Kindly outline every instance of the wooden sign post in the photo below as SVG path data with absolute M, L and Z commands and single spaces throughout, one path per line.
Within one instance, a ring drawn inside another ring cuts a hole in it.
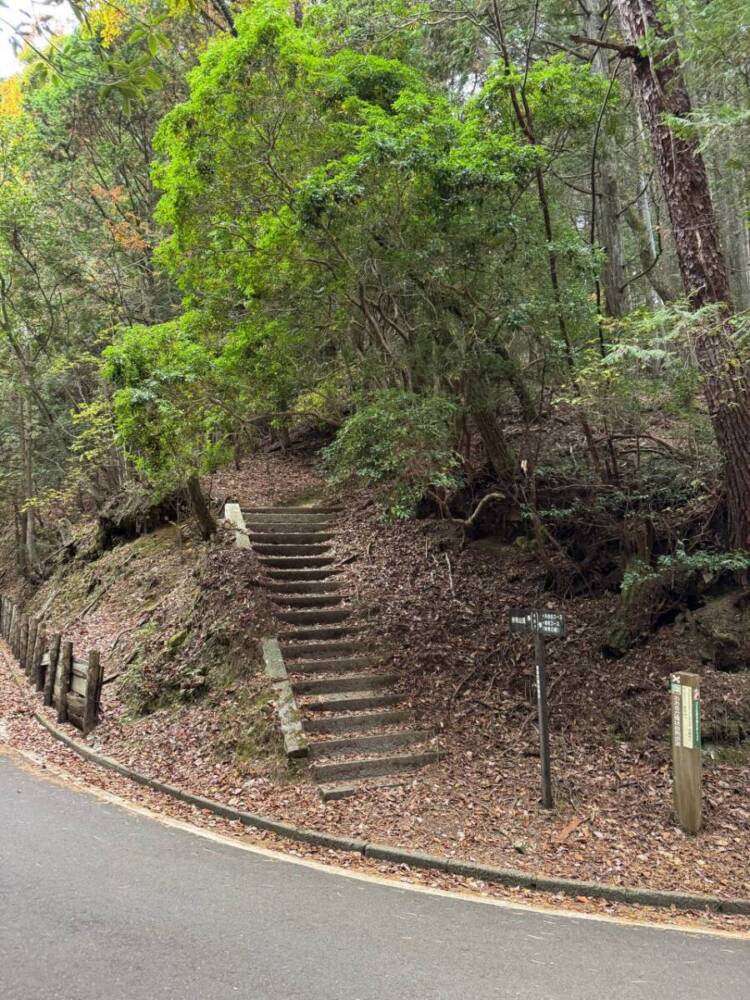
M 672 710 L 673 784 L 674 806 L 678 824 L 683 831 L 690 834 L 696 834 L 702 826 L 702 764 L 701 731 L 700 675 L 685 672 L 671 675 L 670 686 Z
M 549 736 L 549 723 L 546 684 L 546 652 L 545 641 L 549 638 L 565 636 L 565 616 L 560 613 L 527 609 L 510 613 L 510 632 L 524 632 L 533 634 L 535 643 L 536 692 L 538 716 L 541 765 L 542 793 L 542 804 L 544 808 L 553 808 Z

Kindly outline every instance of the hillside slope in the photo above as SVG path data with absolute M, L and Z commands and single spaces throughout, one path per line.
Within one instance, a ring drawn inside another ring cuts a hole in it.
M 324 806 L 301 766 L 289 767 L 283 758 L 268 688 L 260 668 L 257 641 L 274 627 L 251 554 L 235 549 L 228 533 L 206 547 L 170 525 L 114 549 L 92 563 L 68 563 L 32 597 L 30 611 L 45 611 L 77 645 L 99 645 L 107 674 L 102 722 L 88 740 L 105 752 L 172 783 L 259 812 L 345 834 L 370 836 L 431 851 L 565 875 L 735 895 L 750 895 L 749 875 L 734 863 L 750 846 L 750 771 L 740 738 L 750 727 L 750 672 L 723 672 L 697 663 L 695 644 L 683 621 L 664 628 L 650 643 L 613 662 L 599 652 L 615 607 L 616 596 L 559 601 L 544 590 L 544 572 L 527 542 L 465 541 L 460 524 L 430 520 L 384 524 L 377 504 L 364 492 L 345 496 L 336 553 L 343 559 L 349 588 L 371 612 L 374 630 L 389 649 L 400 688 L 418 719 L 439 732 L 443 760 L 398 784 Z M 706 757 L 706 827 L 699 837 L 688 839 L 672 824 L 667 682 L 671 670 L 694 668 L 703 673 L 707 733 L 737 739 Z M 548 644 L 555 809 L 548 813 L 539 808 L 539 764 L 532 692 L 532 652 L 526 639 L 508 634 L 508 610 L 522 606 L 556 607 L 568 614 L 569 636 Z M 216 476 L 210 487 L 217 503 L 230 498 L 250 506 L 326 495 L 310 462 L 291 455 L 255 458 Z

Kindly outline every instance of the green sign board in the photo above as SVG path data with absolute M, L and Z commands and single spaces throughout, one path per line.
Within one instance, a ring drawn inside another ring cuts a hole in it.
M 700 693 L 698 688 L 681 684 L 678 676 L 673 675 L 670 682 L 670 688 L 672 704 L 672 722 L 673 742 L 674 746 L 695 749 L 701 749 L 701 714 Z

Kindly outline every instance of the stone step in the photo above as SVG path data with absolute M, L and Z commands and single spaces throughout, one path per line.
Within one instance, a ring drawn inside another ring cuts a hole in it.
M 359 624 L 345 625 L 334 625 L 327 626 L 308 626 L 281 632 L 278 637 L 281 642 L 319 642 L 331 640 L 348 640 L 364 630 L 364 626 Z
M 281 531 L 277 532 L 267 531 L 257 531 L 250 529 L 248 533 L 253 545 L 277 545 L 321 544 L 332 541 L 335 537 L 335 533 L 330 531 L 304 531 L 297 532 Z
M 331 580 L 311 580 L 307 579 L 293 580 L 288 580 L 283 575 L 281 579 L 266 583 L 264 588 L 274 595 L 299 596 L 305 595 L 326 596 L 336 596 L 333 592 L 339 592 L 344 586 L 343 581 Z
M 357 793 L 359 783 L 340 783 L 336 784 L 319 785 L 319 791 L 320 797 L 324 802 L 340 800 L 351 796 Z
M 308 625 L 313 626 L 318 625 L 333 624 L 345 621 L 352 616 L 353 612 L 352 608 L 344 608 L 328 609 L 323 608 L 308 610 L 280 610 L 275 612 L 277 618 L 286 623 L 294 625 Z
M 308 742 L 309 755 L 314 758 L 333 757 L 343 754 L 377 752 L 386 752 L 425 742 L 431 737 L 426 731 L 413 730 L 400 731 L 362 735 L 352 735 L 330 740 Z
M 370 792 L 376 789 L 391 788 L 403 786 L 406 780 L 405 776 L 393 776 L 371 779 L 364 778 L 360 779 L 352 779 L 345 781 L 318 785 L 318 789 L 321 799 L 325 802 L 338 800 L 355 795 L 365 784 Z
M 252 546 L 255 552 L 260 556 L 286 557 L 317 556 L 325 555 L 332 556 L 329 545 L 325 544 L 303 544 L 299 545 L 289 544 L 269 544 L 263 543 L 257 544 L 252 541 Z
M 258 557 L 261 564 L 264 568 L 281 569 L 316 569 L 328 567 L 332 567 L 336 559 L 335 555 L 311 555 L 291 556 L 263 555 L 259 554 Z
M 303 519 L 295 521 L 281 520 L 262 520 L 258 518 L 249 517 L 244 521 L 249 532 L 264 533 L 318 533 L 322 532 L 329 533 L 334 532 L 337 523 L 327 518 Z
M 344 657 L 351 655 L 367 655 L 373 652 L 369 643 L 355 641 L 323 642 L 312 643 L 308 642 L 300 643 L 282 642 L 280 643 L 282 655 L 288 660 L 299 660 L 336 658 L 339 654 Z
M 335 515 L 341 512 L 342 508 L 338 506 L 272 506 L 270 507 L 263 507 L 241 508 L 243 515 L 252 517 L 258 515 L 289 515 L 295 518 L 298 516 Z
M 360 714 L 347 714 L 322 718 L 303 719 L 303 731 L 308 734 L 323 734 L 357 732 L 369 732 L 385 726 L 400 724 L 409 719 L 409 712 L 405 708 L 388 711 L 382 711 L 364 712 Z
M 286 569 L 270 567 L 264 569 L 265 574 L 272 580 L 280 582 L 285 580 L 287 583 L 311 581 L 320 582 L 327 581 L 329 577 L 339 575 L 341 570 L 333 568 L 318 568 L 308 569 L 302 568 Z
M 350 676 L 340 676 L 305 679 L 301 680 L 297 679 L 292 682 L 292 691 L 298 695 L 311 695 L 321 693 L 335 693 L 351 691 L 369 691 L 389 686 L 397 680 L 397 674 L 357 674 Z
M 315 780 L 322 783 L 369 777 L 378 777 L 387 775 L 414 771 L 437 761 L 439 754 L 435 751 L 426 751 L 421 753 L 411 754 L 396 754 L 371 758 L 361 758 L 339 762 L 312 764 L 310 770 Z
M 334 694 L 322 697 L 315 701 L 306 703 L 304 707 L 304 712 L 355 712 L 383 708 L 397 704 L 402 700 L 402 695 L 391 693 L 365 692 L 358 692 L 351 694 Z
M 339 674 L 352 673 L 364 670 L 377 664 L 378 658 L 371 656 L 362 656 L 334 659 L 314 659 L 307 661 L 296 661 L 286 664 L 288 675 L 305 674 L 335 673 Z
M 341 603 L 346 597 L 341 594 L 287 594 L 275 592 L 271 596 L 271 600 L 275 605 L 292 608 L 320 608 L 331 607 Z

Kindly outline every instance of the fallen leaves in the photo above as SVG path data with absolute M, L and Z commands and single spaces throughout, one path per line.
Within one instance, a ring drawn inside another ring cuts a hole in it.
M 669 709 L 663 683 L 675 660 L 687 653 L 665 632 L 658 651 L 645 647 L 613 665 L 596 652 L 613 607 L 611 598 L 558 602 L 571 621 L 569 638 L 549 645 L 549 669 L 553 690 L 552 743 L 556 808 L 549 813 L 539 806 L 539 760 L 533 707 L 531 646 L 524 639 L 510 641 L 506 624 L 508 608 L 547 602 L 541 568 L 516 546 L 462 545 L 454 527 L 423 521 L 384 526 L 367 495 L 353 496 L 341 517 L 336 549 L 345 567 L 350 588 L 364 606 L 378 609 L 372 624 L 373 642 L 389 650 L 405 701 L 437 735 L 443 760 L 393 787 L 372 784 L 351 798 L 324 805 L 303 771 L 291 774 L 273 746 L 257 745 L 253 719 L 274 723 L 270 710 L 251 706 L 264 695 L 264 678 L 250 672 L 191 704 L 161 708 L 142 718 L 129 719 L 113 685 L 106 687 L 105 718 L 89 739 L 93 746 L 143 772 L 196 793 L 303 826 L 547 875 L 750 896 L 749 870 L 736 862 L 750 851 L 748 769 L 716 761 L 705 767 L 706 829 L 698 838 L 686 838 L 672 824 L 669 749 L 663 738 Z M 127 658 L 144 624 L 166 640 L 190 608 L 201 622 L 190 642 L 207 643 L 219 619 L 233 618 L 231 636 L 244 636 L 247 648 L 263 624 L 259 593 L 235 554 L 218 548 L 203 568 L 177 549 L 167 557 L 158 549 L 115 583 L 77 627 L 76 644 L 114 648 L 111 670 Z M 287 456 L 254 459 L 239 470 L 226 470 L 214 481 L 214 494 L 249 504 L 269 504 L 319 484 L 313 471 Z M 41 732 L 6 676 L 0 676 L 2 732 L 47 762 L 139 800 L 142 793 L 83 764 Z M 168 585 L 147 614 L 136 586 L 157 575 Z M 187 642 L 171 661 L 151 666 L 153 683 L 162 683 L 195 649 Z M 412 871 L 409 878 L 431 884 L 458 885 L 449 879 L 431 881 Z M 614 912 L 590 900 L 580 905 Z M 393 872 L 390 866 L 371 865 L 370 870 Z M 720 688 L 741 681 L 718 678 Z M 258 833 L 253 842 L 273 842 Z M 443 551 L 450 552 L 450 577 Z M 624 689 L 641 693 L 622 698 Z
M 569 821 L 557 835 L 555 839 L 560 844 L 564 843 L 572 833 L 580 827 L 584 822 L 583 818 L 575 816 Z

